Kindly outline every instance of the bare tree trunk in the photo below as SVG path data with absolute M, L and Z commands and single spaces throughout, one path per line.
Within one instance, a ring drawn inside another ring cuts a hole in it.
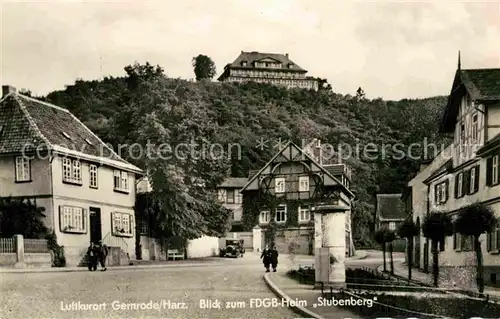
M 483 259 L 481 247 L 479 240 L 479 236 L 474 236 L 474 243 L 476 255 L 477 269 L 477 286 L 480 294 L 484 293 L 484 284 L 483 263 Z
M 433 264 L 434 287 L 438 287 L 439 271 L 439 259 L 438 261 L 439 256 L 438 243 L 440 243 L 436 240 L 432 240 L 432 244 Z

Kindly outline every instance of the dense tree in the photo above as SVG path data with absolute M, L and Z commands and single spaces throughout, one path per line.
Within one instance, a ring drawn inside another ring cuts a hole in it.
M 447 213 L 443 212 L 432 212 L 425 216 L 422 226 L 422 232 L 424 236 L 432 241 L 433 266 L 434 286 L 438 287 L 439 271 L 439 245 L 444 243 L 445 237 L 452 235 L 453 231 L 453 225 L 450 217 Z
M 408 272 L 408 279 L 411 280 L 412 276 L 412 269 L 413 247 L 414 237 L 419 235 L 419 230 L 417 226 L 411 218 L 407 218 L 407 219 L 401 223 L 397 231 L 399 237 L 407 239 L 407 250 Z
M 465 236 L 469 236 L 473 237 L 474 249 L 476 255 L 477 275 L 477 285 L 480 293 L 482 294 L 484 290 L 483 260 L 482 255 L 481 245 L 479 238 L 482 234 L 493 231 L 498 222 L 493 210 L 490 206 L 480 203 L 475 203 L 466 207 L 460 212 L 454 225 L 455 231 Z
M 205 79 L 212 79 L 216 74 L 216 68 L 215 64 L 212 59 L 208 56 L 200 54 L 197 56 L 192 58 L 192 64 L 196 78 L 197 82 L 198 81 Z

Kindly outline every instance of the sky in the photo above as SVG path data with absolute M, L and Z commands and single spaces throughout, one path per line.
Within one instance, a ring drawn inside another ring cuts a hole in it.
M 203 0 L 125 1 L 1 1 L 1 44 L 0 83 L 30 90 L 37 96 L 72 85 L 76 79 L 92 80 L 107 76 L 121 76 L 125 74 L 123 68 L 135 62 L 157 64 L 164 68 L 169 77 L 189 79 L 195 78 L 190 60 L 199 54 L 209 55 L 215 62 L 218 76 L 222 73 L 224 66 L 236 59 L 241 50 L 289 54 L 291 60 L 308 71 L 309 76 L 326 78 L 336 93 L 355 95 L 357 87 L 362 87 L 368 98 L 400 99 L 426 97 L 449 94 L 457 64 L 458 51 L 461 51 L 462 68 L 500 68 L 500 2 L 478 2 L 422 1 L 418 2 L 297 0 Z

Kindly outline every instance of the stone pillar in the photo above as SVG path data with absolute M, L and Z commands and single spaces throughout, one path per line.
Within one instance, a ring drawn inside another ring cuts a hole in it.
M 24 240 L 23 236 L 18 234 L 14 236 L 14 239 L 16 247 L 16 262 L 14 266 L 16 268 L 25 268 L 26 266 L 25 262 L 24 249 Z
M 320 239 L 320 247 L 316 246 L 315 263 L 316 283 L 316 287 L 321 287 L 321 281 L 327 286 L 332 286 L 336 288 L 340 288 L 345 286 L 345 261 L 346 239 L 345 212 L 347 208 L 336 205 L 330 206 L 316 207 L 315 212 L 315 230 L 316 234 L 321 234 Z M 316 236 L 316 245 L 318 242 L 318 236 Z M 325 270 L 328 276 L 325 278 Z
M 253 250 L 258 253 L 261 252 L 262 242 L 262 230 L 258 225 L 254 227 L 252 231 L 253 233 L 252 240 L 253 238 Z

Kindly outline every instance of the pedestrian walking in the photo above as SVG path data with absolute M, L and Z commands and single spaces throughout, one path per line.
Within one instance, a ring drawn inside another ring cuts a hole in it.
M 107 245 L 103 244 L 101 239 L 98 245 L 98 254 L 99 260 L 101 267 L 101 271 L 105 271 L 107 270 L 106 265 L 106 260 L 109 251 Z
M 275 245 L 273 245 L 271 250 L 270 253 L 270 259 L 273 270 L 273 272 L 275 272 L 277 271 L 278 259 L 279 254 L 277 250 Z
M 88 248 L 87 252 L 88 260 L 88 267 L 89 271 L 94 271 L 97 269 L 98 255 L 98 249 L 94 242 L 91 242 L 89 247 Z
M 260 258 L 263 259 L 263 263 L 266 270 L 266 272 L 270 272 L 270 269 L 269 269 L 271 261 L 270 256 L 271 258 L 269 246 L 267 245 L 266 244 L 265 248 L 262 253 Z

